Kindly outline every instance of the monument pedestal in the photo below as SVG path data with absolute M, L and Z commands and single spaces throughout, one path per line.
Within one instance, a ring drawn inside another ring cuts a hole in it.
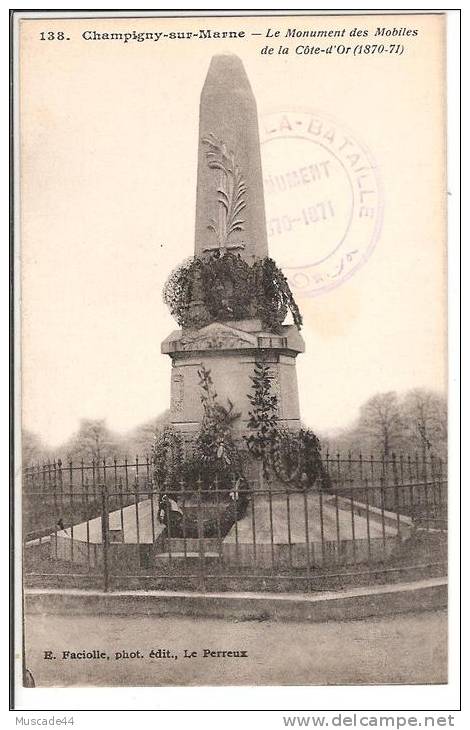
M 229 399 L 234 405 L 234 409 L 242 415 L 234 424 L 234 431 L 241 435 L 246 431 L 251 405 L 247 396 L 253 392 L 251 378 L 254 374 L 255 361 L 262 360 L 268 364 L 273 377 L 272 390 L 278 397 L 280 425 L 292 430 L 298 430 L 300 426 L 299 402 L 296 369 L 296 356 L 304 351 L 304 341 L 294 325 L 283 325 L 279 335 L 263 331 L 260 320 L 248 320 L 225 322 L 214 322 L 199 329 L 180 329 L 173 332 L 163 342 L 161 347 L 162 353 L 170 355 L 172 362 L 170 420 L 173 426 L 188 438 L 192 437 L 199 429 L 203 416 L 198 371 L 202 365 L 210 371 L 219 402 L 225 406 Z

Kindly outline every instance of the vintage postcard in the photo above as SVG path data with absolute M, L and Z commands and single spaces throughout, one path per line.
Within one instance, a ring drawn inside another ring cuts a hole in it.
M 18 327 L 17 533 L 22 575 L 19 666 L 23 688 L 311 685 L 445 685 L 447 681 L 447 368 L 446 13 L 331 14 L 75 13 L 50 12 L 14 18 L 16 180 L 15 230 Z

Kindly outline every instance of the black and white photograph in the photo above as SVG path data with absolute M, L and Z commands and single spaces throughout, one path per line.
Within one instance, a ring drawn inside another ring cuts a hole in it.
M 459 499 L 459 481 L 448 480 L 448 382 L 446 102 L 446 12 L 332 13 L 146 13 L 24 12 L 14 19 L 16 173 L 15 244 L 17 343 L 15 518 L 20 587 L 15 611 L 21 646 L 15 656 L 22 694 L 39 688 L 314 687 L 442 686 L 448 684 L 448 503 Z

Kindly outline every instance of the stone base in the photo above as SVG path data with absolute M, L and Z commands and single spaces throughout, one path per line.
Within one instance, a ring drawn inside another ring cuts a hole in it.
M 234 424 L 234 431 L 244 432 L 247 427 L 251 406 L 247 395 L 253 392 L 251 378 L 254 373 L 255 362 L 262 358 L 270 367 L 273 375 L 272 390 L 278 396 L 280 424 L 294 431 L 300 429 L 300 417 L 295 357 L 304 350 L 304 342 L 295 326 L 284 325 L 280 334 L 262 331 L 260 320 L 244 320 L 239 322 L 222 323 L 216 322 L 197 330 L 175 330 L 162 344 L 162 353 L 170 355 L 172 363 L 170 421 L 172 425 L 190 438 L 198 431 L 203 416 L 198 371 L 203 364 L 210 371 L 218 401 L 223 405 L 227 405 L 229 401 L 233 403 L 235 411 L 240 413 L 240 417 Z
M 320 495 L 311 492 L 305 495 L 297 493 L 270 496 L 253 494 L 245 517 L 234 525 L 223 541 L 223 559 L 227 565 L 248 566 L 258 565 L 268 568 L 297 568 L 310 564 L 316 567 L 326 567 L 338 564 L 344 565 L 377 562 L 388 559 L 399 546 L 411 533 L 411 519 L 403 515 L 387 512 L 383 515 L 382 511 L 355 501 L 354 506 L 354 529 L 352 525 L 350 501 L 339 498 L 338 510 L 335 496 L 325 494 L 320 508 Z M 320 517 L 320 509 L 323 515 L 323 526 Z

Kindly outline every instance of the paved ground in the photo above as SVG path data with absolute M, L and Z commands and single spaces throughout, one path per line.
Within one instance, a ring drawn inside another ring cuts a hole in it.
M 253 508 L 255 513 L 256 543 L 271 543 L 271 516 L 274 543 L 289 544 L 289 525 L 291 542 L 305 544 L 307 527 L 310 541 L 321 543 L 322 539 L 320 511 L 323 518 L 323 537 L 324 541 L 351 540 L 353 535 L 353 520 L 355 539 L 367 538 L 368 530 L 371 538 L 381 538 L 384 530 L 386 535 L 397 535 L 396 523 L 390 520 L 382 526 L 382 516 L 380 510 L 369 509 L 369 526 L 366 518 L 357 514 L 357 505 L 365 506 L 356 502 L 356 512 L 351 516 L 351 505 L 348 499 L 338 501 L 338 511 L 336 511 L 335 497 L 325 496 L 322 500 L 322 510 L 320 506 L 320 498 L 318 494 L 310 493 L 304 496 L 300 494 L 289 494 L 289 506 L 285 495 L 275 496 L 270 500 L 264 495 L 251 500 L 245 518 L 237 523 L 237 528 L 233 527 L 224 542 L 233 542 L 237 539 L 241 543 L 251 544 L 253 540 L 253 521 L 252 516 Z M 395 515 L 387 513 L 394 520 Z
M 289 504 L 285 495 L 274 495 L 271 500 L 264 496 L 255 496 L 249 505 L 246 517 L 227 535 L 226 542 L 238 541 L 251 544 L 253 540 L 253 525 L 252 512 L 254 503 L 257 543 L 271 542 L 271 517 L 274 543 L 289 543 L 288 519 L 290 530 L 290 541 L 304 543 L 306 539 L 306 513 L 310 541 L 321 542 L 320 499 L 317 494 L 300 495 L 295 493 L 289 495 Z M 323 525 L 323 540 L 334 541 L 339 537 L 343 540 L 352 538 L 353 522 L 355 538 L 366 538 L 368 529 L 370 537 L 382 537 L 383 529 L 387 535 L 396 535 L 396 524 L 392 524 L 388 519 L 382 528 L 382 519 L 380 510 L 369 509 L 369 527 L 366 518 L 357 513 L 351 516 L 351 505 L 348 499 L 340 500 L 337 513 L 334 498 L 327 496 L 322 499 Z M 125 542 L 137 542 L 137 531 L 140 543 L 153 543 L 164 528 L 157 519 L 158 504 L 154 498 L 152 521 L 152 500 L 148 499 L 123 508 L 109 513 L 109 526 L 111 530 L 124 528 Z M 101 517 L 96 517 L 88 522 L 75 525 L 73 529 L 74 541 L 101 543 L 102 537 Z M 71 528 L 57 534 L 71 538 Z M 395 518 L 394 513 L 385 513 L 390 517 Z M 361 507 L 366 507 L 358 502 Z
M 32 671 L 37 686 L 125 685 L 131 686 L 190 685 L 319 684 L 446 683 L 447 618 L 444 611 L 426 613 L 401 615 L 391 619 L 320 623 L 292 622 L 285 623 L 249 621 L 243 622 L 197 618 L 50 616 L 26 616 L 27 667 Z M 105 654 L 103 659 L 62 659 L 63 650 L 79 652 L 96 650 Z M 249 657 L 203 657 L 204 650 L 247 652 Z M 171 658 L 149 658 L 151 650 L 166 649 Z M 140 652 L 136 658 L 116 659 L 115 652 Z M 52 652 L 56 659 L 43 659 L 45 650 Z M 197 651 L 197 656 L 185 659 L 186 654 Z

